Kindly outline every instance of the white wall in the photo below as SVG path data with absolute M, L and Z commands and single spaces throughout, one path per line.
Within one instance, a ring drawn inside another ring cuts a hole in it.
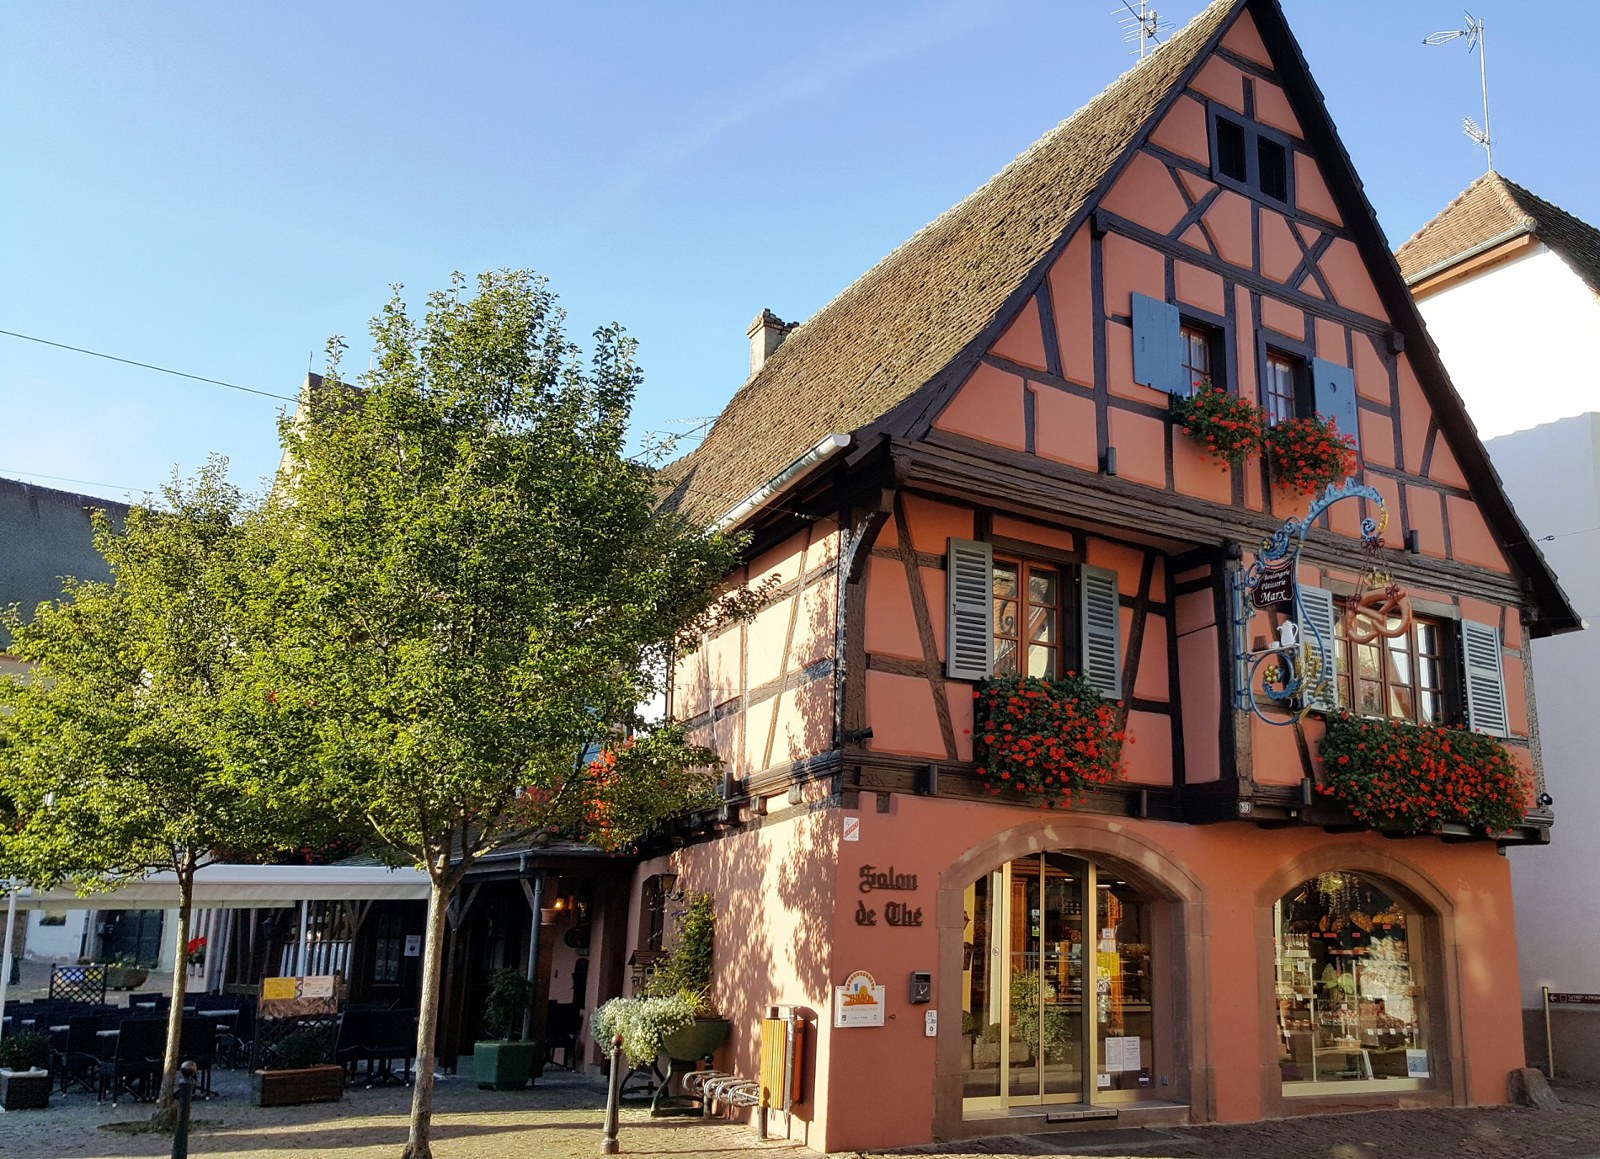
M 1454 384 L 1466 404 L 1482 438 L 1487 439 L 1600 409 L 1600 304 L 1584 282 L 1556 255 L 1539 242 L 1524 254 L 1420 301 L 1419 307 Z
M 83 937 L 87 914 L 83 909 L 66 911 L 64 924 L 60 926 L 41 925 L 44 915 L 43 911 L 33 911 L 29 916 L 25 956 L 30 959 L 75 963 L 83 951 Z M 4 916 L 0 915 L 0 926 Z
M 1600 933 L 1596 930 L 1600 869 L 1593 844 L 1600 829 L 1600 638 L 1600 414 L 1589 413 L 1492 440 L 1486 446 L 1514 504 L 1533 538 L 1556 537 L 1539 544 L 1579 613 L 1597 628 L 1534 641 L 1533 648 L 1537 709 L 1547 790 L 1556 799 L 1551 846 L 1513 848 L 1511 858 L 1524 1008 L 1538 1007 L 1543 984 L 1556 990 L 1600 993 Z

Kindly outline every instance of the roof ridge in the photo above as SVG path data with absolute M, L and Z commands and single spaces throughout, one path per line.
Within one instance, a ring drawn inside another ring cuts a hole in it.
M 1084 117 L 1114 95 L 1121 95 L 1121 90 L 1139 71 L 1150 67 L 1176 44 L 1184 40 L 1213 8 L 1234 6 L 1243 0 L 1213 0 L 1166 42 L 1125 70 L 1076 109 L 1033 141 L 978 187 L 941 212 L 856 277 L 802 322 L 802 327 L 814 321 L 903 252 L 961 213 L 971 203 L 981 198 L 1014 174 L 1027 161 L 1035 158 Z M 781 356 L 786 343 L 767 358 L 769 363 Z
M 1521 219 L 1523 225 L 1536 231 L 1537 223 L 1536 219 L 1519 200 L 1517 194 L 1527 192 L 1507 179 L 1497 171 L 1491 170 L 1485 174 L 1485 179 L 1492 178 L 1492 187 L 1501 204 L 1512 217 Z
M 1447 203 L 1445 207 L 1426 220 L 1412 235 L 1395 248 L 1397 252 L 1418 239 L 1434 225 L 1460 207 L 1464 201 L 1494 174 L 1492 170 L 1478 177 Z
M 981 185 L 913 233 L 809 316 L 732 395 L 704 442 L 670 466 L 673 490 L 666 505 L 711 509 L 716 492 L 746 493 L 769 476 L 772 464 L 816 441 L 814 429 L 853 431 L 908 398 L 992 321 L 1008 296 L 1027 278 L 1103 180 L 1149 126 L 1151 113 L 1251 0 L 1213 0 L 1182 29 L 1030 144 Z M 764 430 L 759 441 L 747 437 L 754 422 Z

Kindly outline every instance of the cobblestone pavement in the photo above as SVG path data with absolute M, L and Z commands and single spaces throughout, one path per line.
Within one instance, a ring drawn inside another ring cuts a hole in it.
M 936 1154 L 951 1159 L 969 1156 L 1075 1156 L 1081 1159 L 1464 1159 L 1600 1159 L 1600 1084 L 1557 1086 L 1564 1110 L 1546 1111 L 1505 1107 L 1381 1112 L 1293 1119 L 1254 1124 L 1003 1138 L 911 1149 L 897 1154 Z M 190 1155 L 251 1159 L 287 1159 L 291 1156 L 335 1156 L 339 1159 L 394 1159 L 405 1137 L 410 1094 L 406 1088 L 348 1089 L 341 1103 L 266 1109 L 250 1105 L 245 1073 L 218 1071 L 216 1099 L 197 1103 Z M 550 1072 L 531 1090 L 512 1092 L 479 1091 L 468 1076 L 447 1078 L 439 1083 L 434 1138 L 438 1159 L 588 1159 L 599 1154 L 605 1082 L 597 1077 Z M 171 1155 L 170 1137 L 109 1130 L 107 1125 L 142 1121 L 150 1108 L 145 1104 L 98 1105 L 91 1093 L 55 1094 L 48 1110 L 0 1114 L 0 1156 L 34 1159 L 131 1159 Z M 782 1140 L 759 1143 L 748 1125 L 693 1119 L 651 1120 L 642 1106 L 623 1111 L 622 1154 L 677 1159 L 684 1156 L 753 1157 L 773 1152 L 799 1159 L 819 1159 L 816 1153 Z
M 1558 1112 L 1515 1107 L 1495 1107 L 1371 1112 L 1286 1119 L 1250 1124 L 1094 1132 L 1090 1135 L 1013 1136 L 909 1149 L 892 1154 L 935 1154 L 951 1159 L 1003 1156 L 1064 1156 L 1079 1159 L 1452 1159 L 1487 1155 L 1499 1159 L 1600 1159 L 1600 1084 L 1559 1084 L 1555 1089 L 1564 1107 Z
M 324 1155 L 347 1159 L 396 1159 L 406 1138 L 410 1090 L 396 1086 L 368 1090 L 350 1087 L 340 1103 L 266 1109 L 251 1106 L 244 1072 L 216 1072 L 217 1099 L 195 1103 L 191 1157 L 225 1156 L 229 1159 L 279 1159 Z M 605 1087 L 603 1078 L 547 1072 L 532 1089 L 518 1092 L 481 1091 L 466 1077 L 445 1078 L 438 1085 L 433 1149 L 438 1159 L 590 1159 L 600 1154 Z M 148 1117 L 148 1103 L 97 1104 L 92 1093 L 53 1094 L 49 1109 L 0 1114 L 0 1155 L 10 1159 L 126 1159 L 171 1155 L 171 1136 L 106 1130 L 108 1124 L 136 1123 Z M 816 1155 L 784 1140 L 759 1144 L 748 1125 L 688 1118 L 651 1120 L 642 1105 L 625 1108 L 620 1138 L 624 1155 L 664 1157 L 748 1155 L 776 1152 L 816 1159 Z

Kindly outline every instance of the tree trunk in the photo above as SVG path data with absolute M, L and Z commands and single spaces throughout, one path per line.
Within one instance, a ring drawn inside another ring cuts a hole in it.
M 416 1052 L 416 1081 L 414 1087 L 408 1140 L 402 1154 L 402 1159 L 432 1159 L 430 1140 L 442 958 L 448 905 L 459 882 L 459 877 L 449 872 L 435 874 L 431 886 L 424 951 Z
M 177 913 L 176 948 L 173 976 L 172 995 L 162 1080 L 159 1097 L 151 1120 L 154 1129 L 171 1132 L 176 1127 L 177 1111 L 175 1092 L 180 1058 L 181 1037 L 187 982 L 187 955 L 196 857 L 190 854 L 184 857 L 177 870 L 180 901 Z

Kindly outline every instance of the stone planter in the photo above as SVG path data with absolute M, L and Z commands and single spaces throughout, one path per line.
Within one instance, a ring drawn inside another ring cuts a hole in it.
M 0 1070 L 0 1106 L 7 1112 L 21 1110 L 47 1108 L 52 1084 L 49 1072 L 40 1068 L 28 1071 Z
M 727 1039 L 732 1024 L 724 1018 L 700 1018 L 663 1038 L 663 1047 L 669 1058 L 668 1074 L 652 1098 L 650 1112 L 652 1116 L 702 1114 L 701 1098 L 683 1092 L 682 1083 L 683 1076 L 697 1069 L 699 1060 L 709 1057 Z
M 522 1089 L 529 1084 L 538 1052 L 538 1043 L 532 1041 L 486 1040 L 476 1042 L 474 1050 L 474 1073 L 478 1086 L 482 1089 L 509 1090 Z
M 253 1101 L 257 1106 L 266 1107 L 337 1101 L 342 1099 L 345 1083 L 345 1073 L 342 1067 L 330 1064 L 296 1069 L 255 1070 L 252 1076 Z
M 144 967 L 112 965 L 106 968 L 106 976 L 107 988 L 113 990 L 133 990 L 144 984 L 149 975 L 149 970 Z
M 664 1037 L 663 1044 L 669 1058 L 688 1061 L 696 1061 L 712 1054 L 726 1040 L 731 1029 L 731 1024 L 728 1020 L 719 1018 L 697 1018 L 695 1021 Z

